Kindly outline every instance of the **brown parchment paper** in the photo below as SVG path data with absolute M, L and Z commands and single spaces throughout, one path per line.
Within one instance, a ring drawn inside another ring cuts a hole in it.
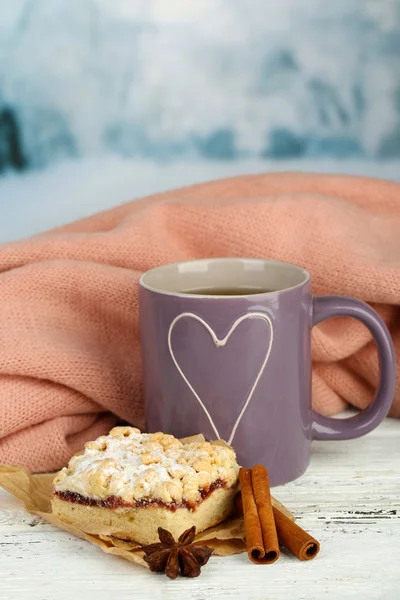
M 115 555 L 147 568 L 140 545 L 134 542 L 119 539 L 112 536 L 91 534 L 61 521 L 52 513 L 51 504 L 52 483 L 56 473 L 32 475 L 26 468 L 18 466 L 0 465 L 0 485 L 12 495 L 23 503 L 28 512 L 38 516 L 49 523 L 71 534 L 86 540 L 107 553 Z M 214 550 L 214 555 L 225 556 L 246 551 L 243 520 L 240 516 L 226 521 L 197 535 L 195 541 L 203 541 Z M 294 516 L 273 497 L 273 504 L 293 520 Z M 205 441 L 202 435 L 182 439 L 181 442 L 200 441 Z M 225 443 L 219 439 L 217 443 L 225 445 Z

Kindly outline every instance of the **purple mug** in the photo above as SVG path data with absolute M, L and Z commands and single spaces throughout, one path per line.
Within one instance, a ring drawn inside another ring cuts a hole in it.
M 312 297 L 310 274 L 302 268 L 288 263 L 271 260 L 234 258 L 218 258 L 191 261 L 162 266 L 149 271 L 140 278 L 139 302 L 145 397 L 146 427 L 149 432 L 161 431 L 181 437 L 202 432 L 207 439 L 223 438 L 235 448 L 239 464 L 248 467 L 260 462 L 268 468 L 271 485 L 283 484 L 300 476 L 308 467 L 311 440 L 340 440 L 360 437 L 375 428 L 387 414 L 394 395 L 395 381 L 395 357 L 390 335 L 384 323 L 374 310 L 360 300 L 339 296 Z M 377 344 L 380 364 L 380 384 L 372 404 L 355 416 L 343 419 L 327 418 L 313 411 L 311 405 L 311 327 L 325 319 L 339 315 L 356 317 L 369 328 Z

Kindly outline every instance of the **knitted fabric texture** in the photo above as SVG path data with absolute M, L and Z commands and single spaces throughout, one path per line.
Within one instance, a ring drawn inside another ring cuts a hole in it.
M 295 263 L 311 271 L 314 294 L 345 294 L 369 302 L 383 317 L 393 336 L 397 357 L 400 353 L 400 184 L 366 178 L 288 173 L 233 178 L 173 191 L 132 202 L 27 240 L 0 246 L 0 462 L 24 465 L 35 472 L 58 469 L 87 441 L 107 432 L 119 418 L 143 429 L 144 419 L 138 317 L 138 279 L 144 271 L 161 264 L 202 257 L 239 256 L 274 258 Z M 367 329 L 355 320 L 339 318 L 324 323 L 313 329 L 313 407 L 327 416 L 339 412 L 349 404 L 361 408 L 368 406 L 378 382 L 378 364 L 376 348 Z M 390 415 L 400 416 L 399 377 Z

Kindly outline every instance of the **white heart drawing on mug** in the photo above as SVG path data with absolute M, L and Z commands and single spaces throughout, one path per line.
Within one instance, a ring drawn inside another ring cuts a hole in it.
M 270 331 L 270 340 L 264 360 L 243 406 L 233 427 L 227 443 L 231 444 L 243 416 L 250 402 L 258 383 L 267 364 L 271 352 L 273 340 L 273 328 L 271 320 L 266 314 L 259 312 L 251 312 L 238 318 L 233 324 L 227 334 L 223 339 L 219 339 L 208 323 L 196 314 L 188 312 L 185 312 L 178 315 L 172 322 L 169 328 L 168 335 L 168 346 L 171 357 L 180 375 L 200 405 L 206 415 L 215 434 L 219 440 L 220 435 L 210 414 L 203 402 L 183 372 L 179 365 L 173 352 L 171 339 L 173 330 L 177 322 L 184 318 L 191 318 L 201 323 L 209 333 L 214 343 L 218 347 L 224 347 L 228 341 L 231 335 L 236 329 L 240 323 L 248 319 L 256 318 L 261 319 L 268 324 Z

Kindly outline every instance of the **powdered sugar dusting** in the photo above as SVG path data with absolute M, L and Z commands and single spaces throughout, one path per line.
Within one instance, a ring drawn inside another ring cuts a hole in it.
M 54 490 L 60 492 L 68 491 L 99 500 L 112 496 L 120 497 L 126 502 L 161 500 L 167 504 L 173 502 L 198 502 L 201 498 L 201 491 L 206 490 L 217 480 L 223 480 L 229 488 L 234 486 L 237 481 L 239 467 L 233 449 L 207 442 L 199 442 L 184 444 L 174 437 L 163 433 L 143 434 L 136 428 L 128 427 L 116 427 L 106 436 L 101 436 L 95 441 L 86 443 L 84 454 L 72 458 L 67 467 L 61 470 L 54 481 Z

